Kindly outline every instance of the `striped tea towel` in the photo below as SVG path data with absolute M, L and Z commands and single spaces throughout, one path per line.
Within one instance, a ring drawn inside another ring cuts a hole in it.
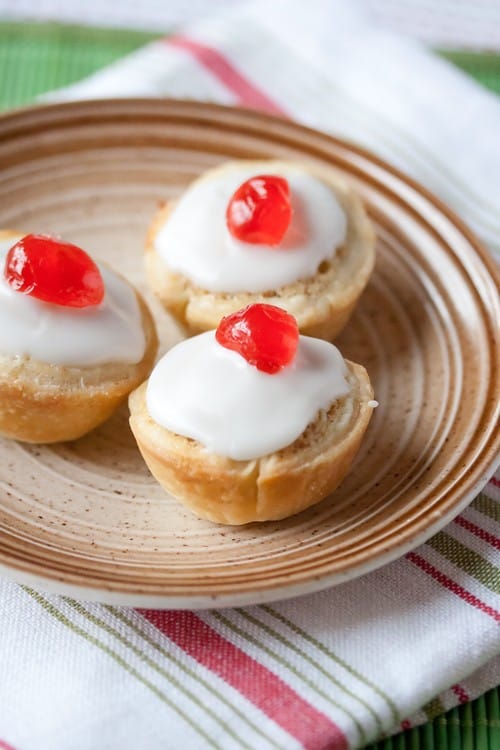
M 113 0 L 22 0 L 0 0 L 0 15 L 2 19 L 54 22 L 102 27 L 155 31 L 189 23 L 217 12 L 243 4 L 246 0 L 171 0 L 165 3 L 160 0 L 122 0 L 118 3 Z M 497 0 L 475 0 L 471 2 L 458 2 L 454 0 L 440 0 L 432 3 L 418 0 L 361 0 L 377 20 L 400 32 L 422 40 L 429 44 L 450 49 L 489 50 L 500 50 L 500 5 Z
M 467 510 L 429 543 L 382 569 L 328 591 L 272 605 L 206 612 L 139 611 L 91 604 L 44 594 L 5 582 L 0 584 L 0 747 L 21 750 L 103 750 L 205 748 L 344 750 L 429 718 L 494 686 L 499 680 L 500 574 L 500 478 L 493 478 Z M 169 95 L 241 104 L 283 114 L 364 144 L 413 175 L 452 205 L 494 249 L 500 244 L 500 102 L 417 45 L 372 25 L 353 2 L 274 2 L 250 4 L 151 45 L 85 81 L 58 94 L 57 98 L 136 95 Z

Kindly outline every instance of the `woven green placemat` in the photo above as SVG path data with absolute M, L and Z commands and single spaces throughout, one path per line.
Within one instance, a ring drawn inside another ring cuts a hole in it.
M 0 23 L 0 110 L 29 104 L 40 93 L 76 81 L 151 40 L 158 35 L 131 31 L 98 29 L 52 24 Z M 421 727 L 413 728 L 395 736 L 371 745 L 367 750 L 500 750 L 500 689 L 495 689 L 474 701 L 438 716 Z M 441 50 L 442 55 L 464 70 L 489 89 L 500 93 L 500 54 L 477 54 Z
M 0 109 L 18 107 L 31 102 L 37 95 L 49 90 L 60 87 L 81 79 L 158 36 L 142 32 L 120 31 L 53 24 L 0 23 Z
M 481 53 L 481 54 L 469 52 L 444 50 L 438 50 L 439 54 L 465 71 L 486 87 L 500 95 L 500 54 L 488 53 Z

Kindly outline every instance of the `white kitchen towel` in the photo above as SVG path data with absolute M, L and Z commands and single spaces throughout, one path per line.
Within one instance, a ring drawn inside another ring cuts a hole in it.
M 465 512 L 429 542 L 395 562 L 360 579 L 317 594 L 271 605 L 199 613 L 133 610 L 82 603 L 5 583 L 0 584 L 0 747 L 22 750 L 109 750 L 133 748 L 223 748 L 337 750 L 361 746 L 379 736 L 424 720 L 497 684 L 499 676 L 500 572 L 500 478 L 493 479 Z M 156 42 L 85 81 L 57 94 L 57 98 L 140 95 L 188 97 L 263 108 L 362 143 L 414 176 L 449 203 L 494 249 L 500 242 L 500 102 L 421 47 L 373 25 L 354 3 L 311 1 L 304 3 L 275 0 L 245 5 L 166 40 Z
M 171 29 L 174 25 L 187 24 L 218 12 L 241 5 L 249 0 L 170 0 L 122 0 L 118 3 L 113 0 L 0 0 L 0 18 L 14 20 L 44 21 L 116 28 L 141 29 L 152 31 Z M 388 27 L 436 46 L 452 49 L 500 50 L 500 5 L 498 0 L 475 0 L 471 2 L 447 0 L 358 0 L 378 20 Z
M 412 176 L 447 202 L 494 248 L 500 250 L 500 101 L 446 61 L 439 59 L 420 44 L 379 27 L 356 3 L 342 0 L 310 0 L 306 3 L 275 1 L 251 3 L 194 26 L 182 33 L 150 44 L 87 79 L 51 96 L 58 99 L 130 96 L 170 96 L 214 101 L 267 109 L 366 146 Z

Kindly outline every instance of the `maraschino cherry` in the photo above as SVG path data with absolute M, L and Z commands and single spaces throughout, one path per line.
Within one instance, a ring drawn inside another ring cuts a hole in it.
M 86 252 L 76 246 L 45 235 L 28 234 L 13 245 L 6 257 L 4 276 L 9 285 L 16 291 L 56 305 L 79 308 L 97 305 L 103 301 L 105 291 L 103 279 L 97 266 Z
M 254 365 L 257 369 L 270 374 L 275 374 L 293 361 L 298 345 L 299 333 L 297 323 L 294 317 L 281 308 L 267 304 L 257 303 L 248 306 L 241 310 L 222 318 L 216 331 L 216 340 L 223 346 L 239 353 L 249 364 Z
M 253 244 L 261 244 L 276 246 L 280 244 L 290 224 L 292 213 L 289 186 L 287 180 L 281 177 L 272 175 L 261 175 L 250 178 L 246 181 L 235 191 L 228 204 L 226 212 L 226 222 L 230 233 L 238 240 Z

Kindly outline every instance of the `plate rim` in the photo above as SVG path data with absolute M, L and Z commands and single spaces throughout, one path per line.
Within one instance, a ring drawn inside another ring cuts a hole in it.
M 255 605 L 282 601 L 319 592 L 335 586 L 353 581 L 401 558 L 407 553 L 424 543 L 432 536 L 443 528 L 467 506 L 493 475 L 500 462 L 498 458 L 489 467 L 487 471 L 467 493 L 462 496 L 460 502 L 423 531 L 404 544 L 394 547 L 384 554 L 354 566 L 344 573 L 337 573 L 314 576 L 312 580 L 266 588 L 257 592 L 230 594 L 191 594 L 185 595 L 167 594 L 129 593 L 117 589 L 109 590 L 103 587 L 85 586 L 20 570 L 0 563 L 0 574 L 12 582 L 17 583 L 28 589 L 32 587 L 50 594 L 75 597 L 84 601 L 141 608 L 192 610 L 220 609 Z
M 333 573 L 313 574 L 306 580 L 293 583 L 273 585 L 243 593 L 201 594 L 156 594 L 131 592 L 131 588 L 137 586 L 126 581 L 111 581 L 111 590 L 105 586 L 86 585 L 61 579 L 61 572 L 46 569 L 45 574 L 25 570 L 13 556 L 8 564 L 0 559 L 0 574 L 16 582 L 56 593 L 78 596 L 82 599 L 134 606 L 145 606 L 186 609 L 240 606 L 286 599 L 318 591 L 363 575 L 399 558 L 421 544 L 446 525 L 465 508 L 493 474 L 499 462 L 500 432 L 493 431 L 468 469 L 476 467 L 475 477 L 464 492 L 459 492 L 451 508 L 419 533 L 381 553 L 376 552 L 366 561 L 352 565 L 346 570 Z M 60 112 L 69 116 L 85 109 L 105 104 L 109 108 L 128 108 L 130 122 L 141 114 L 134 107 L 149 107 L 160 115 L 176 107 L 194 115 L 204 112 L 212 117 L 222 112 L 254 122 L 255 126 L 262 123 L 291 127 L 296 135 L 320 137 L 326 147 L 330 144 L 359 156 L 406 184 L 430 203 L 455 226 L 468 242 L 472 251 L 482 262 L 494 286 L 500 291 L 500 267 L 490 252 L 460 217 L 448 205 L 413 178 L 358 144 L 283 118 L 247 108 L 178 99 L 130 98 L 118 98 L 106 100 L 84 100 L 58 103 L 38 104 L 0 113 L 0 141 L 6 126 L 21 118 Z M 94 111 L 85 121 L 99 120 L 98 113 Z M 456 259 L 461 259 L 450 245 L 449 250 Z M 461 264 L 469 280 L 475 286 L 467 269 Z M 498 342 L 494 342 L 492 351 L 498 353 Z M 482 299 L 483 307 L 491 312 L 490 306 Z M 462 476 L 458 481 L 467 483 L 467 477 Z M 42 568 L 41 562 L 35 562 L 35 567 Z M 4 556 L 0 546 L 0 555 Z
M 138 104 L 155 108 L 175 106 L 196 110 L 201 108 L 213 113 L 224 112 L 289 126 L 315 137 L 319 136 L 327 141 L 355 152 L 407 184 L 436 206 L 467 238 L 487 267 L 500 290 L 500 265 L 495 260 L 491 252 L 464 220 L 443 200 L 413 177 L 363 146 L 346 138 L 340 137 L 278 115 L 242 106 L 221 104 L 213 102 L 182 99 L 171 97 L 156 98 L 152 97 L 114 97 L 107 99 L 92 98 L 67 101 L 32 104 L 13 108 L 0 113 L 0 138 L 2 128 L 6 121 L 33 114 L 71 111 L 104 104 L 108 105 L 133 106 Z

